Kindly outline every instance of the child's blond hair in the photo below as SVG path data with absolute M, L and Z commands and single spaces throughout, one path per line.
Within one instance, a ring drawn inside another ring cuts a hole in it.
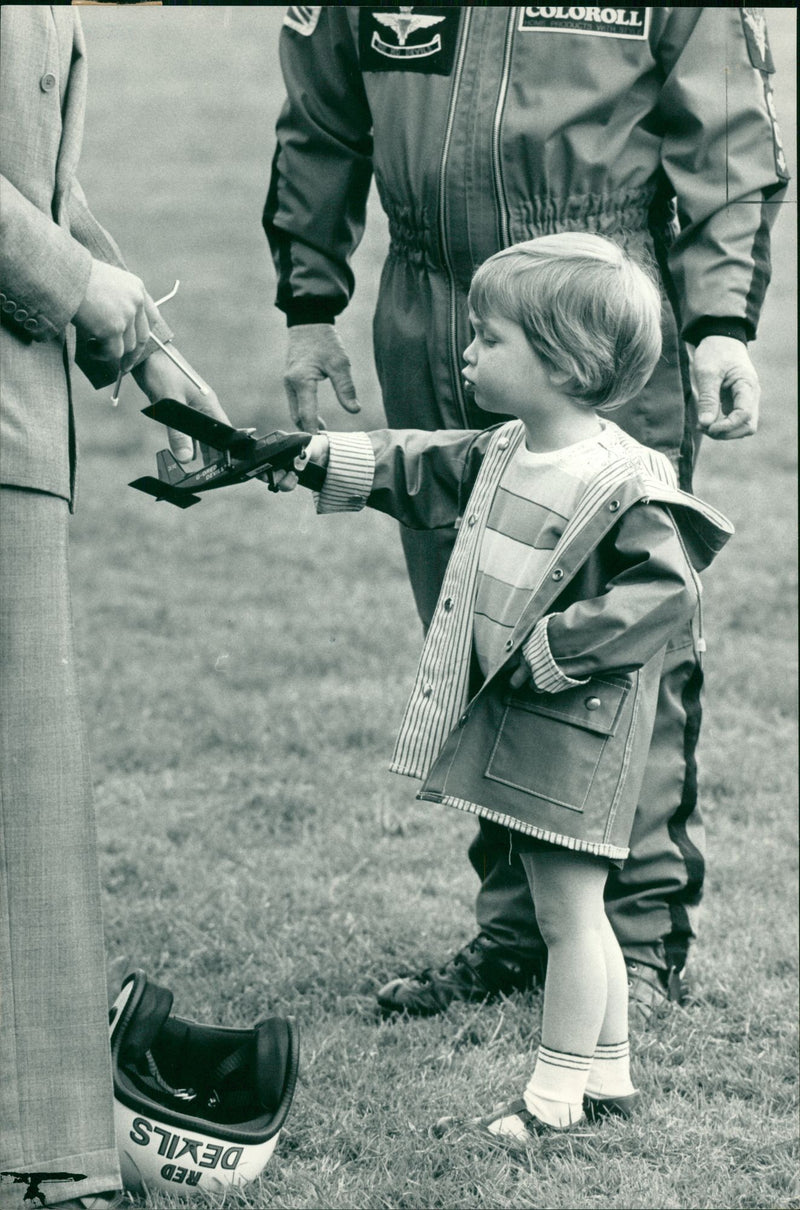
M 615 242 L 589 233 L 565 232 L 518 243 L 491 256 L 476 270 L 469 292 L 469 306 L 480 320 L 495 314 L 520 324 L 536 354 L 552 369 L 568 374 L 565 393 L 593 407 L 616 407 L 637 395 L 651 376 L 661 352 L 661 297 L 653 278 Z

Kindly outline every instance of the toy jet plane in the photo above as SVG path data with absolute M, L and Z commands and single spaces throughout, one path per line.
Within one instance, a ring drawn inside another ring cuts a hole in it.
M 271 472 L 277 469 L 294 470 L 294 460 L 310 441 L 310 434 L 275 431 L 260 438 L 253 437 L 254 430 L 233 428 L 175 400 L 166 398 L 143 409 L 143 414 L 200 442 L 204 465 L 197 470 L 186 472 L 168 449 L 157 453 L 158 477 L 144 476 L 130 483 L 131 487 L 182 508 L 187 508 L 200 501 L 197 493 L 241 482 L 266 473 L 271 490 L 275 490 Z M 298 474 L 298 480 L 306 486 L 319 489 L 324 482 L 324 470 L 309 462 Z M 212 450 L 223 455 L 213 461 Z

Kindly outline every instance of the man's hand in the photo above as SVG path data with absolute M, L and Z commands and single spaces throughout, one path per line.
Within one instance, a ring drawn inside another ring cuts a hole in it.
M 161 350 L 157 350 L 132 370 L 132 375 L 141 389 L 152 403 L 167 398 L 175 399 L 230 426 L 231 422 L 219 403 L 216 395 L 209 387 L 204 395 Z M 195 454 L 195 442 L 190 436 L 167 428 L 170 447 L 177 460 L 184 462 L 191 461 Z M 181 360 L 197 377 L 201 378 L 171 344 L 171 352 Z
M 91 352 L 100 360 L 120 363 L 123 369 L 127 369 L 145 345 L 150 332 L 150 324 L 157 320 L 158 312 L 142 281 L 130 272 L 99 260 L 93 260 L 85 296 L 73 318 L 73 323 L 91 343 Z
M 692 376 L 696 395 L 699 426 L 711 438 L 721 440 L 736 439 L 754 434 L 758 427 L 760 392 L 759 381 L 745 345 L 740 341 L 730 337 L 711 335 L 702 340 L 695 350 L 692 365 Z
M 284 382 L 292 420 L 297 428 L 314 434 L 324 425 L 318 414 L 317 385 L 319 381 L 329 378 L 341 407 L 354 414 L 360 410 L 352 380 L 350 362 L 341 341 L 332 324 L 299 324 L 288 329 L 288 347 Z

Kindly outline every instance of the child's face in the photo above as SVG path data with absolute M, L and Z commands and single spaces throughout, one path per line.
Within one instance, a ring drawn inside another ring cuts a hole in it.
M 510 319 L 490 314 L 480 319 L 470 310 L 470 322 L 475 333 L 473 341 L 464 352 L 465 367 L 462 371 L 463 379 L 474 392 L 475 402 L 485 411 L 510 415 L 525 420 L 543 397 L 553 392 L 546 367 L 530 345 L 522 327 Z

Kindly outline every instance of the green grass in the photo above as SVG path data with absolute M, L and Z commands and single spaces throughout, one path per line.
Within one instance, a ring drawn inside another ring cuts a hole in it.
M 539 1036 L 540 1002 L 533 994 L 478 1008 L 458 1006 L 438 1021 L 378 1022 L 373 990 L 398 970 L 441 959 L 472 935 L 475 883 L 464 855 L 475 821 L 413 801 L 415 783 L 385 773 L 419 648 L 419 631 L 394 526 L 378 514 L 316 520 L 308 496 L 274 497 L 257 484 L 209 496 L 190 514 L 157 506 L 124 485 L 152 468 L 161 433 L 137 413 L 145 401 L 127 379 L 118 412 L 83 383 L 77 390 L 82 456 L 80 506 L 72 528 L 73 583 L 85 707 L 94 761 L 109 958 L 125 954 L 175 991 L 177 1012 L 204 1020 L 245 1024 L 268 1012 L 294 1015 L 301 1031 L 301 1079 L 286 1130 L 261 1182 L 229 1198 L 227 1205 L 253 1208 L 800 1207 L 797 1181 L 796 622 L 793 205 L 783 214 L 776 238 L 776 276 L 755 353 L 764 383 L 764 426 L 757 439 L 703 450 L 698 489 L 734 519 L 739 535 L 706 577 L 709 681 L 700 773 L 709 834 L 709 872 L 702 933 L 693 962 L 697 1003 L 672 1010 L 634 1041 L 635 1076 L 646 1106 L 635 1123 L 609 1125 L 589 1140 L 555 1139 L 519 1163 L 462 1139 L 433 1140 L 427 1128 L 445 1112 L 482 1112 L 526 1082 Z M 231 417 L 240 424 L 286 425 L 281 383 L 284 336 L 260 222 L 280 94 L 274 43 L 281 9 L 258 9 L 84 10 L 92 81 L 82 179 L 92 203 L 157 296 L 181 277 L 180 295 L 165 309 L 182 349 L 214 385 Z M 339 327 L 352 355 L 365 413 L 351 421 L 324 397 L 330 426 L 379 425 L 382 418 L 369 347 L 369 326 L 385 232 L 376 203 L 357 263 L 359 291 Z M 790 146 L 792 13 L 773 10 L 780 105 Z

